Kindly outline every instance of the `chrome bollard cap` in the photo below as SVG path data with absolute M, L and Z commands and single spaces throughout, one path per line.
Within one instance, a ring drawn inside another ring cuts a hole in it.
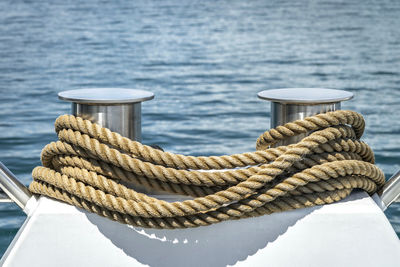
M 155 95 L 151 92 L 142 90 L 131 89 L 113 88 L 94 88 L 92 89 L 83 89 L 63 91 L 58 94 L 59 99 L 81 104 L 115 105 L 122 104 L 138 103 L 153 99 Z
M 274 89 L 262 91 L 258 93 L 258 97 L 262 99 L 271 101 L 271 117 L 270 124 L 271 128 L 275 128 L 286 123 L 305 118 L 306 117 L 341 109 L 341 101 L 349 100 L 353 98 L 353 93 L 347 91 L 321 88 L 285 88 L 283 89 Z M 298 142 L 308 135 L 306 134 L 300 134 L 276 143 L 275 146 L 286 145 L 292 144 Z
M 308 105 L 328 103 L 335 103 L 343 101 L 352 99 L 354 95 L 350 92 L 342 90 L 329 89 L 319 88 L 285 88 L 283 89 L 277 89 L 265 90 L 258 93 L 258 97 L 261 99 L 267 100 L 284 104 L 304 104 Z
M 71 113 L 76 116 L 89 120 L 101 126 L 109 129 L 133 140 L 141 141 L 141 102 L 153 99 L 154 95 L 152 92 L 141 90 L 118 88 L 87 88 L 82 89 L 63 91 L 58 94 L 59 99 L 72 102 L 72 109 Z

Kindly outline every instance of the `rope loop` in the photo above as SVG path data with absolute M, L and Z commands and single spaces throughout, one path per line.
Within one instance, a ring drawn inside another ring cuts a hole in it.
M 119 222 L 141 227 L 173 229 L 203 226 L 227 220 L 245 218 L 336 202 L 348 196 L 354 188 L 360 188 L 373 195 L 385 182 L 383 171 L 374 165 L 374 154 L 367 144 L 359 140 L 363 134 L 365 123 L 361 115 L 352 111 L 334 111 L 291 122 L 265 132 L 258 138 L 255 152 L 229 155 L 204 157 L 187 156 L 162 151 L 129 139 L 89 121 L 70 115 L 62 115 L 54 122 L 59 141 L 46 145 L 41 154 L 42 166 L 36 167 L 32 174 L 34 179 L 29 188 L 34 193 L 51 197 Z M 189 196 L 187 200 L 175 202 L 169 202 L 155 198 L 146 193 L 154 191 Z M 313 132 L 298 143 L 286 146 L 272 147 L 279 141 L 293 136 Z

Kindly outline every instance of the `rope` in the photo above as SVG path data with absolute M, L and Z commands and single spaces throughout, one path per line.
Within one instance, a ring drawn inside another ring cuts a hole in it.
M 202 157 L 186 156 L 158 150 L 127 138 L 82 118 L 69 115 L 60 116 L 54 123 L 59 140 L 46 145 L 41 154 L 42 166 L 36 167 L 32 174 L 34 179 L 29 188 L 33 193 L 45 195 L 57 199 L 119 222 L 141 227 L 162 228 L 172 229 L 202 226 L 229 220 L 258 216 L 295 209 L 332 203 L 347 197 L 355 187 L 372 194 L 384 184 L 384 174 L 374 163 L 374 156 L 370 146 L 359 140 L 363 133 L 365 124 L 362 115 L 352 111 L 334 111 L 291 122 L 263 133 L 257 140 L 257 151 L 233 155 Z M 133 190 L 139 187 L 154 191 L 162 191 L 174 194 L 191 196 L 191 199 L 179 202 L 167 202 Z M 296 144 L 272 148 L 275 143 L 290 137 L 309 132 L 313 132 Z

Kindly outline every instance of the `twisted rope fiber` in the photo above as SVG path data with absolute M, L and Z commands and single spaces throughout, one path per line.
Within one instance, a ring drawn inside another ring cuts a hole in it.
M 55 125 L 59 140 L 46 145 L 41 154 L 42 166 L 36 167 L 32 174 L 34 179 L 29 188 L 33 193 L 45 195 L 57 199 L 119 222 L 141 227 L 162 228 L 183 228 L 207 225 L 227 220 L 246 218 L 317 205 L 333 203 L 347 197 L 355 187 L 372 194 L 384 184 L 384 174 L 374 163 L 374 156 L 370 147 L 360 140 L 366 123 L 361 115 L 352 111 L 334 111 L 285 124 L 262 134 L 257 141 L 257 151 L 232 155 L 204 157 L 185 156 L 161 151 L 131 140 L 87 120 L 70 115 L 60 116 L 56 121 Z M 133 188 L 142 188 L 149 191 L 162 191 L 174 194 L 191 196 L 191 199 L 178 202 L 167 202 L 139 192 Z M 272 147 L 278 142 L 297 135 L 313 132 L 296 144 L 286 146 Z

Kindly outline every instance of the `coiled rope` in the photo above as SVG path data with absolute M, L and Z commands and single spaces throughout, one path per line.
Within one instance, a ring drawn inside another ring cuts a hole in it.
M 59 141 L 46 145 L 41 154 L 42 166 L 34 168 L 33 175 L 34 180 L 29 187 L 33 193 L 45 195 L 57 199 L 119 222 L 141 227 L 160 228 L 182 228 L 203 226 L 228 220 L 245 218 L 335 202 L 347 197 L 353 189 L 360 188 L 373 195 L 384 183 L 384 174 L 374 163 L 374 156 L 370 146 L 359 140 L 363 133 L 365 124 L 362 115 L 352 111 L 334 111 L 285 124 L 262 134 L 257 141 L 257 151 L 226 156 L 195 157 L 164 152 L 131 140 L 87 120 L 70 115 L 60 116 L 55 123 Z M 167 202 L 136 191 L 134 186 L 194 197 L 180 202 Z M 295 144 L 273 148 L 271 146 L 281 140 L 312 131 L 311 134 Z

